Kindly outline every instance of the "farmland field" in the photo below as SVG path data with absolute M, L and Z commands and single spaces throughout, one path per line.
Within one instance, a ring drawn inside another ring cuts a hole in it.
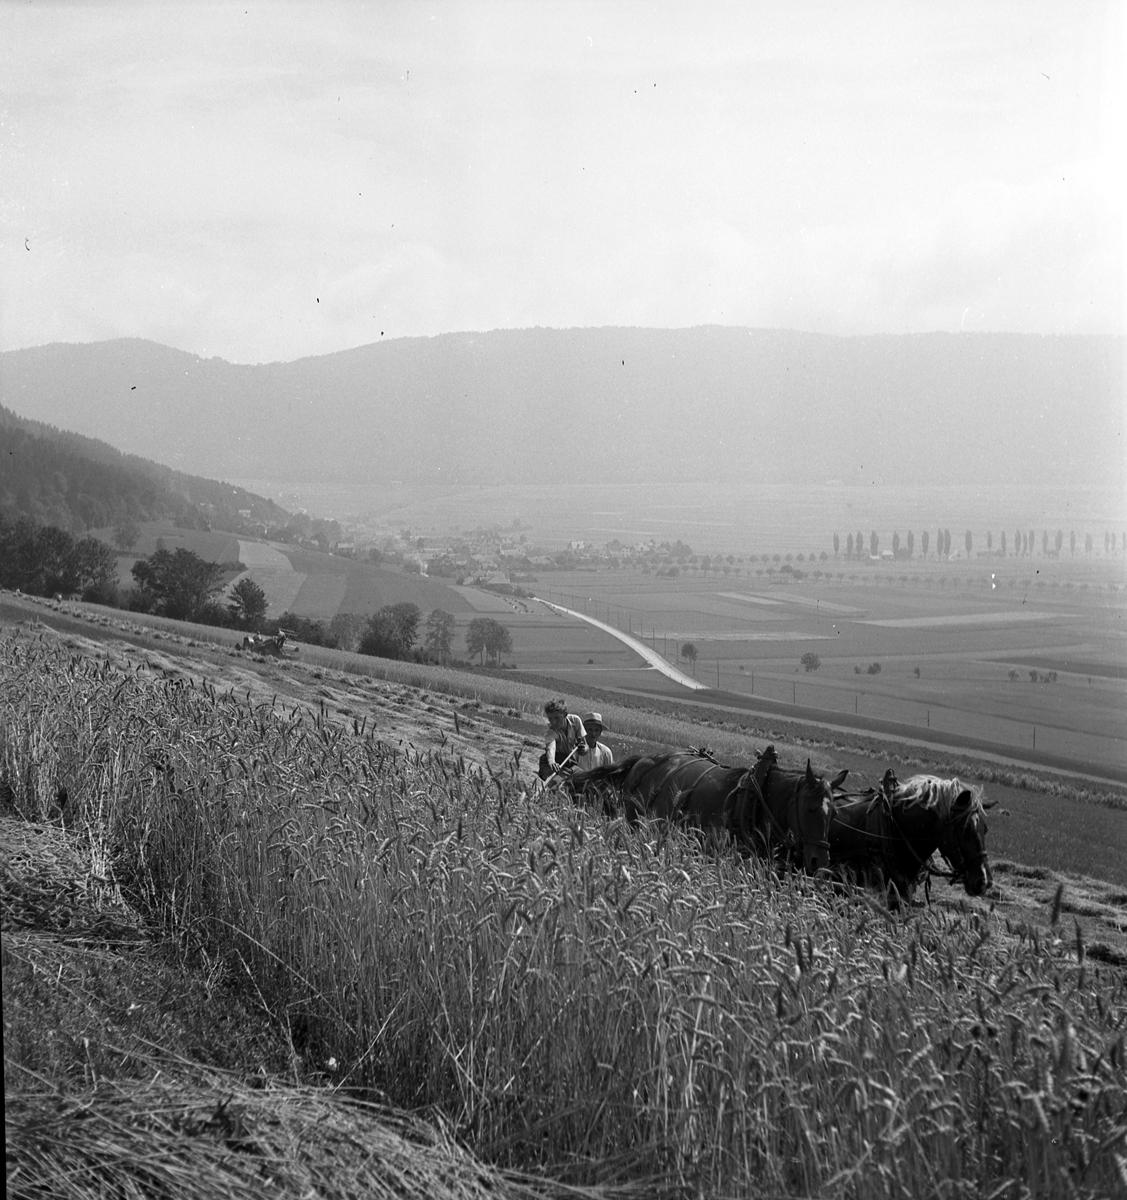
M 531 588 L 540 595 L 638 638 L 713 689 L 834 716 L 893 722 L 957 739 L 974 737 L 1018 754 L 1033 753 L 1121 771 L 1127 766 L 1127 582 L 1124 555 L 1031 556 L 877 561 L 786 554 L 718 557 L 707 566 L 684 563 L 674 572 L 607 567 L 574 571 L 545 570 Z M 513 639 L 507 666 L 570 684 L 674 694 L 678 691 L 611 634 L 530 601 L 340 557 L 243 541 L 237 551 L 267 595 L 272 617 L 286 610 L 327 622 L 337 612 L 369 614 L 386 604 L 409 601 L 425 613 L 441 607 L 455 616 L 454 654 L 463 655 L 469 621 L 482 614 L 502 621 Z M 233 552 L 225 540 L 208 534 L 212 552 Z M 679 660 L 685 642 L 697 651 L 692 664 Z M 803 656 L 816 656 L 816 669 L 805 670 Z
M 758 573 L 734 582 L 732 574 L 668 577 L 611 570 L 547 574 L 538 585 L 546 597 L 639 637 L 676 662 L 686 642 L 695 648 L 694 674 L 714 689 L 837 714 L 868 717 L 981 738 L 1021 751 L 1037 749 L 1092 764 L 1127 766 L 1127 595 L 1118 559 L 1091 565 L 1049 560 L 1036 566 L 1014 563 L 853 564 L 799 578 Z M 581 665 L 569 664 L 568 679 L 586 679 Z M 816 655 L 814 670 L 803 669 L 803 655 Z M 633 671 L 620 685 L 638 686 Z
M 990 815 L 996 894 L 976 901 L 937 883 L 930 903 L 898 913 L 679 833 L 623 823 L 529 788 L 514 753 L 539 740 L 539 699 L 517 683 L 430 668 L 431 688 L 395 681 L 415 665 L 326 653 L 315 662 L 259 662 L 171 623 L 147 625 L 92 609 L 0 597 L 0 756 L 10 811 L 4 816 L 4 1027 L 9 1185 L 46 1195 L 59 1178 L 77 1179 L 75 1194 L 259 1194 L 267 1170 L 273 1195 L 378 1195 L 383 1180 L 426 1177 L 414 1195 L 459 1180 L 459 1195 L 531 1200 L 574 1196 L 762 1195 L 850 1200 L 985 1195 L 1103 1200 L 1117 1189 L 1124 1144 L 1123 1022 L 1127 1015 L 1127 901 L 1122 886 L 1052 867 L 1041 857 L 1005 858 L 994 831 L 1029 850 L 1054 805 L 1068 838 L 1040 848 L 1090 862 L 1090 847 L 1123 843 L 1124 798 L 1039 782 L 988 789 L 1015 812 Z M 746 747 L 748 739 L 707 724 L 606 705 L 621 750 L 642 740 Z M 777 741 L 783 760 L 849 765 L 870 779 L 893 754 Z M 389 1105 L 428 1113 L 446 1134 L 388 1141 L 404 1125 Z

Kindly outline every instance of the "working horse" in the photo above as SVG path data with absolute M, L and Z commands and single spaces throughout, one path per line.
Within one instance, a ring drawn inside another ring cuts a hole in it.
M 646 814 L 699 827 L 727 831 L 741 848 L 774 858 L 794 859 L 812 874 L 829 866 L 829 829 L 833 806 L 832 784 L 813 772 L 809 759 L 804 772 L 779 768 L 774 748 L 769 746 L 752 767 L 722 765 L 705 752 L 693 751 L 632 756 L 614 764 L 574 774 L 563 786 L 577 799 L 600 798 L 609 814 L 616 811 L 619 797 L 629 821 Z
M 852 794 L 837 790 L 830 830 L 831 866 L 840 873 L 885 891 L 892 907 L 911 898 L 920 882 L 934 875 L 945 875 L 952 883 L 961 882 L 968 896 L 981 896 L 993 883 L 985 846 L 987 805 L 980 792 L 956 779 L 919 773 L 900 783 L 891 770 L 887 772 L 880 788 Z M 947 864 L 948 871 L 938 871 L 931 865 L 937 852 Z

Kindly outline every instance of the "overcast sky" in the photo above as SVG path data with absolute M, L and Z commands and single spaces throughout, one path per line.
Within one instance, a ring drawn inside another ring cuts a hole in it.
M 0 0 L 0 349 L 135 335 L 238 362 L 298 359 L 392 337 L 512 327 L 745 325 L 843 333 L 943 331 L 1124 332 L 1124 10 L 1121 0 L 848 0 L 834 0 L 447 2 L 48 3 Z

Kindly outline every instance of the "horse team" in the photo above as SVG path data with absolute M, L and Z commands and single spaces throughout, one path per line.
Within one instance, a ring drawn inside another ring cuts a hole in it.
M 955 779 L 919 774 L 901 783 L 890 769 L 879 787 L 851 793 L 844 789 L 846 770 L 829 779 L 815 773 L 809 759 L 804 771 L 781 768 L 773 747 L 768 746 L 751 767 L 725 766 L 704 750 L 632 756 L 607 766 L 573 774 L 563 785 L 578 802 L 601 804 L 605 812 L 635 821 L 641 817 L 662 818 L 728 834 L 744 852 L 759 854 L 780 865 L 793 865 L 813 874 L 828 871 L 840 879 L 881 889 L 892 907 L 911 900 L 918 885 L 939 874 L 961 884 L 969 896 L 980 896 L 993 884 L 986 849 L 986 805 L 980 792 Z M 946 866 L 934 866 L 937 856 Z

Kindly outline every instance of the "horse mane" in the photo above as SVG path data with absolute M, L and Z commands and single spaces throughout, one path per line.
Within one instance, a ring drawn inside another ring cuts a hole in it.
M 956 777 L 941 777 L 929 774 L 917 774 L 900 783 L 895 794 L 896 802 L 907 806 L 915 806 L 937 811 L 944 819 L 949 817 L 959 796 L 968 791 L 972 797 L 971 808 L 981 810 L 983 806 L 984 793 L 981 787 L 965 783 Z

